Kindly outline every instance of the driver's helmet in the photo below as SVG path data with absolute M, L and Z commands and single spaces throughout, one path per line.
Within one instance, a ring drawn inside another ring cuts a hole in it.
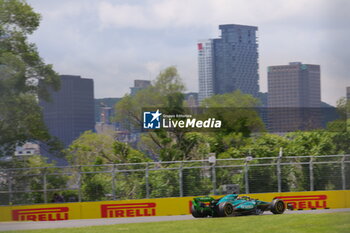
M 250 197 L 246 196 L 241 196 L 237 197 L 237 200 L 250 200 Z

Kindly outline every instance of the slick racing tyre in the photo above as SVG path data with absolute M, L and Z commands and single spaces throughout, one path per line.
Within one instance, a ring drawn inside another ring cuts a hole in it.
M 197 211 L 195 207 L 192 205 L 191 208 L 191 212 L 193 217 L 198 218 L 203 218 L 208 216 L 205 212 L 201 211 Z
M 218 207 L 218 212 L 220 217 L 226 217 L 235 216 L 234 208 L 233 207 L 231 203 L 227 202 L 222 202 L 224 203 L 220 203 Z
M 271 212 L 274 214 L 283 214 L 285 210 L 285 205 L 283 201 L 283 200 L 278 199 L 274 199 L 271 203 Z

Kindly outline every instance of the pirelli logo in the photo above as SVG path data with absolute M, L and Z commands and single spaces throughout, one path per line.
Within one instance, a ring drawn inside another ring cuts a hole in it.
M 68 220 L 69 218 L 69 208 L 67 207 L 57 207 L 53 208 L 44 208 L 26 209 L 22 209 L 12 210 L 12 220 L 15 221 L 53 221 Z
M 104 218 L 109 218 L 128 217 L 132 217 L 151 216 L 155 216 L 156 214 L 156 203 L 132 203 L 128 204 L 107 204 L 101 205 L 101 217 Z
M 307 195 L 303 196 L 282 196 L 276 197 L 274 198 L 282 199 L 286 204 L 290 203 L 293 207 L 295 209 L 319 209 L 321 208 L 328 209 L 327 202 L 327 195 Z

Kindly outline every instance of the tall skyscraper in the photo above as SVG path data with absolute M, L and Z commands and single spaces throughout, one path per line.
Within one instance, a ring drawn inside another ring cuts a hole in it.
M 259 78 L 258 71 L 258 50 L 257 37 L 256 33 L 258 28 L 254 26 L 250 26 L 231 24 L 221 25 L 218 27 L 221 31 L 221 38 L 211 39 L 204 41 L 199 41 L 198 46 L 199 82 L 199 99 L 201 100 L 214 94 L 220 94 L 229 93 L 240 89 L 243 93 L 250 94 L 256 97 L 258 95 L 259 87 L 258 82 Z
M 347 88 L 347 94 L 346 97 L 347 95 L 347 100 L 350 100 L 350 86 L 348 87 Z
M 68 146 L 84 132 L 88 130 L 94 130 L 95 123 L 94 114 L 94 87 L 92 79 L 81 78 L 80 76 L 66 75 L 61 75 L 61 88 L 58 92 L 50 91 L 51 101 L 47 102 L 41 99 L 39 102 L 43 109 L 44 120 L 48 128 L 51 135 L 57 137 L 63 144 L 66 148 Z
M 268 107 L 320 107 L 321 102 L 320 85 L 320 66 L 318 65 L 303 64 L 300 62 L 292 62 L 288 65 L 272 66 L 268 67 Z
M 298 130 L 304 130 L 315 129 L 321 127 L 322 117 L 320 91 L 320 66 L 318 65 L 303 64 L 299 62 L 292 62 L 288 65 L 272 66 L 268 67 L 268 122 L 269 120 L 268 128 L 274 132 L 288 132 Z
M 199 93 L 198 97 L 199 101 L 203 101 L 202 100 L 211 96 L 214 94 L 214 84 L 213 63 L 213 40 L 209 39 L 207 40 L 203 40 L 198 43 L 198 65 L 199 87 Z

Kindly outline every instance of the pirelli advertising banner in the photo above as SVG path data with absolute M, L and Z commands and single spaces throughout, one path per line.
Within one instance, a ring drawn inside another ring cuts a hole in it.
M 0 221 L 61 221 L 73 219 L 123 218 L 130 217 L 168 216 L 171 215 L 185 215 L 190 214 L 191 201 L 194 197 L 184 197 L 180 198 L 167 198 L 117 201 L 90 202 L 72 203 L 49 204 L 37 205 L 15 206 L 0 206 Z M 342 191 L 325 191 L 303 192 L 274 193 L 252 194 L 247 195 L 264 201 L 270 201 L 274 198 L 278 198 L 282 199 L 287 203 L 291 203 L 296 210 L 324 209 L 343 208 L 350 208 L 350 190 Z

